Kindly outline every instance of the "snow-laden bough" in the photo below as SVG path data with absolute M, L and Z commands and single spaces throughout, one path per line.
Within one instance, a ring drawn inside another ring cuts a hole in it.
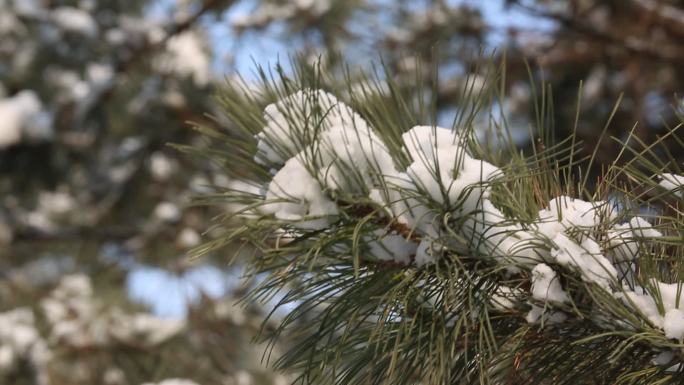
M 510 274 L 523 274 L 530 277 L 529 296 L 520 295 L 520 290 L 501 285 L 495 294 L 494 309 L 505 311 L 521 305 L 531 307 L 525 318 L 531 323 L 551 324 L 565 321 L 571 315 L 563 310 L 573 302 L 572 292 L 565 289 L 559 276 L 574 273 L 584 285 L 603 292 L 641 315 L 650 326 L 661 330 L 665 337 L 681 342 L 684 338 L 684 313 L 681 309 L 681 283 L 665 283 L 654 280 L 643 286 L 621 284 L 626 266 L 638 259 L 643 245 L 663 235 L 644 218 L 635 217 L 619 222 L 617 207 L 609 201 L 587 201 L 562 195 L 554 198 L 544 205 L 532 221 L 506 216 L 493 198 L 495 184 L 504 182 L 506 174 L 503 169 L 473 156 L 464 137 L 452 130 L 433 126 L 415 126 L 402 134 L 403 151 L 410 161 L 407 167 L 399 167 L 387 146 L 369 123 L 350 107 L 325 91 L 304 89 L 267 106 L 264 111 L 265 125 L 257 137 L 256 163 L 272 168 L 273 178 L 265 189 L 260 213 L 274 217 L 299 230 L 325 230 L 335 223 L 350 199 L 374 203 L 388 222 L 360 240 L 364 248 L 364 258 L 420 268 L 438 262 L 449 247 L 466 248 L 501 265 Z M 684 178 L 671 174 L 664 174 L 660 185 L 669 189 L 679 189 Z M 455 245 L 451 234 L 458 234 L 463 244 Z M 458 219 L 445 222 L 446 217 Z

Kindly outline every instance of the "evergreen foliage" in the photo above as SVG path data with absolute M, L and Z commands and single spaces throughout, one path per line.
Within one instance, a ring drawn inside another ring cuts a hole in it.
M 536 84 L 536 125 L 533 132 L 538 144 L 527 154 L 514 148 L 504 114 L 495 106 L 505 93 L 505 64 L 489 62 L 485 86 L 467 82 L 451 128 L 436 127 L 435 100 L 428 94 L 395 85 L 391 72 L 366 77 L 365 86 L 353 88 L 349 79 L 341 83 L 320 68 L 295 62 L 293 74 L 259 69 L 261 84 L 257 89 L 228 83 L 218 96 L 232 129 L 228 134 L 200 127 L 214 148 L 207 155 L 241 183 L 198 199 L 198 204 L 233 206 L 233 215 L 219 217 L 215 223 L 224 235 L 195 249 L 197 256 L 238 243 L 252 251 L 248 276 L 261 278 L 261 283 L 245 296 L 245 303 L 279 298 L 276 307 L 288 310 L 276 329 L 262 334 L 264 340 L 274 342 L 286 331 L 298 341 L 274 363 L 277 368 L 296 372 L 298 384 L 675 384 L 684 382 L 684 313 L 680 310 L 682 286 L 681 185 L 676 164 L 653 155 L 660 143 L 622 142 L 621 153 L 631 157 L 625 164 L 616 159 L 595 181 L 585 172 L 596 157 L 579 158 L 579 150 L 593 145 L 570 138 L 555 142 L 552 132 L 553 100 L 550 88 Z M 496 142 L 479 140 L 477 133 L 486 131 L 502 140 Z M 613 114 L 606 116 L 605 134 Z

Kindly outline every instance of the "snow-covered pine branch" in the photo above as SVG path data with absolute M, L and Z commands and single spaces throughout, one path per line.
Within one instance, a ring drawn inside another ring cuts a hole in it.
M 392 150 L 386 136 L 349 105 L 322 89 L 304 87 L 291 93 L 277 93 L 279 99 L 264 108 L 260 127 L 242 128 L 254 135 L 252 163 L 266 171 L 253 180 L 237 180 L 229 199 L 242 202 L 240 227 L 223 244 L 240 239 L 257 247 L 265 257 L 254 262 L 258 271 L 270 271 L 274 277 L 258 296 L 284 288 L 293 307 L 309 302 L 340 306 L 343 291 L 356 291 L 349 287 L 315 300 L 317 291 L 333 290 L 335 279 L 345 272 L 332 273 L 339 266 L 351 266 L 360 286 L 384 268 L 396 269 L 396 277 L 425 277 L 413 282 L 429 294 L 410 300 L 394 296 L 401 291 L 388 282 L 387 297 L 374 303 L 380 308 L 365 313 L 378 332 L 392 322 L 411 327 L 423 319 L 413 313 L 411 302 L 416 300 L 445 321 L 441 326 L 457 335 L 464 324 L 508 316 L 511 323 L 521 322 L 542 333 L 550 329 L 577 341 L 619 335 L 629 347 L 636 338 L 641 348 L 651 351 L 649 364 L 661 372 L 681 372 L 684 324 L 681 276 L 671 273 L 667 281 L 647 266 L 672 250 L 663 245 L 681 229 L 681 222 L 660 217 L 644 218 L 624 208 L 627 196 L 615 194 L 588 200 L 558 192 L 571 190 L 556 183 L 547 201 L 522 199 L 520 195 L 533 196 L 536 175 L 555 171 L 528 166 L 521 171 L 510 164 L 495 165 L 478 157 L 471 131 L 462 126 L 451 129 L 428 125 L 394 129 L 402 143 L 402 155 L 410 159 L 406 167 Z M 461 291 L 478 297 L 477 303 L 453 307 L 447 302 L 449 297 L 458 299 Z M 661 172 L 660 188 L 677 189 L 682 177 Z M 312 354 L 331 351 L 345 355 L 344 343 L 339 347 L 299 346 Z M 436 376 L 429 366 L 415 369 L 416 381 Z M 586 335 L 573 330 L 581 322 L 590 322 L 593 334 Z M 444 266 L 457 265 L 457 277 L 441 277 Z M 367 348 L 390 341 L 368 334 Z M 528 183 L 517 196 L 508 188 L 517 182 Z M 325 335 L 343 340 L 345 333 L 318 330 Z M 507 352 L 492 347 L 484 357 L 496 357 Z M 392 356 L 411 357 L 411 353 L 388 348 Z M 537 206 L 535 215 L 525 215 L 531 207 L 519 207 L 523 202 Z M 319 283 L 310 276 L 329 276 L 329 285 Z M 352 327 L 349 320 L 335 319 L 341 329 Z M 494 337 L 494 346 L 506 346 L 507 338 Z M 350 362 L 320 359 L 332 367 Z M 300 278 L 303 289 L 286 286 Z M 487 358 L 475 366 L 486 372 Z M 306 265 L 306 270 L 295 274 L 298 264 Z M 431 279 L 443 280 L 429 290 Z M 359 352 L 362 341 L 360 345 L 346 353 Z M 314 359 L 300 358 L 300 364 Z

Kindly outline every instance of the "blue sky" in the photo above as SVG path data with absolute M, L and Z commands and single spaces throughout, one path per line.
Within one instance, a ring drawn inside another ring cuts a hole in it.
M 293 51 L 293 47 L 289 46 L 284 42 L 258 32 L 245 35 L 240 43 L 236 42 L 236 37 L 230 29 L 230 21 L 237 15 L 250 12 L 254 6 L 254 0 L 243 0 L 238 2 L 227 12 L 219 23 L 213 23 L 209 25 L 209 34 L 216 57 L 214 68 L 218 72 L 225 72 L 225 58 L 230 55 L 235 55 L 235 69 L 245 77 L 249 78 L 254 68 L 254 62 L 261 64 L 272 64 L 289 56 Z M 553 28 L 553 22 L 535 17 L 515 8 L 506 8 L 503 0 L 489 0 L 485 1 L 469 0 L 450 0 L 449 4 L 469 4 L 482 10 L 486 23 L 494 29 L 488 37 L 487 44 L 491 47 L 500 46 L 505 40 L 505 32 L 507 28 L 528 29 L 532 27 L 539 30 L 548 30 Z M 237 48 L 237 52 L 233 51 Z

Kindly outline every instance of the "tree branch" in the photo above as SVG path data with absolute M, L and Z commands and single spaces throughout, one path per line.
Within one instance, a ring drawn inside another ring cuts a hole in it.
M 653 42 L 643 40 L 634 36 L 630 36 L 624 37 L 588 24 L 574 17 L 558 12 L 553 12 L 544 10 L 523 4 L 519 1 L 515 1 L 514 4 L 529 13 L 536 16 L 554 20 L 561 24 L 564 27 L 602 42 L 620 47 L 629 53 L 659 61 L 667 62 L 673 65 L 679 65 L 684 58 L 684 53 L 680 46 L 663 44 L 654 45 Z

